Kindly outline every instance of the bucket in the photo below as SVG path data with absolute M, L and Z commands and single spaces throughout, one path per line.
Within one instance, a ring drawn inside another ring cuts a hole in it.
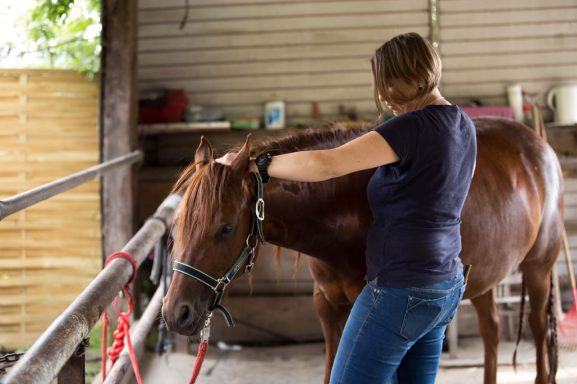
M 280 129 L 284 128 L 285 124 L 285 105 L 284 101 L 273 101 L 265 104 L 265 125 L 267 129 Z
M 547 93 L 547 101 L 548 105 L 554 112 L 554 117 L 555 123 L 563 125 L 571 125 L 577 123 L 577 84 L 563 84 L 554 87 Z

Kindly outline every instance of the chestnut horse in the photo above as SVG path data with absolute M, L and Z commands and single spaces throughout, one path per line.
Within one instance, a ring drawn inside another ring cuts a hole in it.
M 551 272 L 560 249 L 563 224 L 562 201 L 563 189 L 561 172 L 555 152 L 528 127 L 510 120 L 485 118 L 475 120 L 478 144 L 477 168 L 462 216 L 462 263 L 473 265 L 465 294 L 475 306 L 485 351 L 485 383 L 496 383 L 499 316 L 492 289 L 510 273 L 519 268 L 528 291 L 531 308 L 529 320 L 536 346 L 537 383 L 554 383 L 557 365 L 555 323 L 552 307 Z M 263 188 L 266 213 L 263 225 L 267 242 L 306 254 L 315 283 L 313 300 L 322 325 L 326 346 L 326 376 L 327 382 L 340 337 L 352 304 L 365 283 L 365 242 L 371 217 L 366 195 L 366 187 L 373 170 L 366 170 L 324 182 L 304 183 L 273 179 Z M 271 151 L 278 153 L 336 147 L 368 131 L 368 127 L 351 129 L 334 126 L 329 129 L 311 129 L 295 135 L 273 139 L 252 148 L 248 138 L 231 167 L 214 162 L 211 145 L 203 138 L 196 152 L 195 161 L 182 175 L 174 188 L 184 194 L 176 220 L 177 230 L 173 256 L 177 265 L 187 264 L 213 277 L 229 275 L 231 265 L 251 263 L 247 258 L 238 261 L 237 257 L 251 237 L 251 223 L 256 199 L 252 174 L 248 170 L 249 158 L 256 153 Z M 204 283 L 175 272 L 162 309 L 163 316 L 169 328 L 185 335 L 196 334 L 210 310 L 215 307 L 215 292 Z

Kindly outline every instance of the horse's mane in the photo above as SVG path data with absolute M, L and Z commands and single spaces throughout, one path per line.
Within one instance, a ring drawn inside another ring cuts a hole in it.
M 177 254 L 188 247 L 193 240 L 191 234 L 195 233 L 201 236 L 206 235 L 207 226 L 203 222 L 213 215 L 212 210 L 214 206 L 223 204 L 224 193 L 232 175 L 231 168 L 220 164 L 211 159 L 197 168 L 197 163 L 193 162 L 182 172 L 171 193 L 182 193 L 183 197 L 177 216 L 177 229 L 174 244 L 174 248 Z M 251 154 L 257 154 L 267 150 L 277 154 L 293 152 L 306 149 L 321 149 L 335 147 L 361 135 L 374 125 L 365 123 L 338 122 L 319 127 L 308 128 L 298 132 L 289 133 L 285 135 L 257 140 L 251 143 Z M 252 189 L 248 182 L 243 186 L 246 193 L 252 193 Z M 240 148 L 231 149 L 236 152 Z
M 353 122 L 340 121 L 330 123 L 320 126 L 307 128 L 300 131 L 295 131 L 279 136 L 255 140 L 251 144 L 251 154 L 258 154 L 265 151 L 270 151 L 277 154 L 295 152 L 301 150 L 323 149 L 332 148 L 340 145 L 355 138 L 364 133 L 374 126 L 374 123 L 364 122 Z

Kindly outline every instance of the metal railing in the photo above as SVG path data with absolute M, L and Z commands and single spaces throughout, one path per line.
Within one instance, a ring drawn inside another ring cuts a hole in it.
M 84 343 L 89 332 L 118 293 L 125 285 L 133 273 L 131 264 L 125 259 L 119 258 L 111 261 L 90 284 L 49 327 L 36 341 L 18 362 L 0 382 L 4 384 L 21 383 L 49 383 L 58 375 L 58 382 L 71 383 L 84 383 L 84 357 L 77 353 Z M 4 200 L 0 200 L 0 221 L 10 215 L 94 179 L 120 167 L 140 162 L 143 157 L 142 152 L 138 150 L 128 154 L 86 169 L 22 193 Z M 155 213 L 132 238 L 122 250 L 132 255 L 139 266 L 159 240 L 166 233 L 181 199 L 179 195 L 171 195 L 164 200 Z M 131 333 L 137 355 L 141 353 L 145 339 L 161 307 L 163 285 L 156 292 L 137 325 Z M 127 371 L 130 362 L 124 351 L 110 372 L 106 382 L 111 383 L 119 382 Z
M 74 359 L 74 353 L 118 293 L 128 282 L 133 272 L 132 266 L 127 260 L 119 258 L 111 261 L 73 302 L 50 326 L 37 340 L 18 363 L 10 371 L 4 379 L 4 384 L 50 383 L 58 374 L 67 362 Z M 167 225 L 172 219 L 181 199 L 179 195 L 171 195 L 165 199 L 151 219 L 147 220 L 143 226 L 122 250 L 132 255 L 136 260 L 138 266 L 142 263 L 160 239 L 167 232 Z M 142 318 L 149 329 L 160 307 L 161 293 L 156 292 L 152 307 L 146 310 L 147 315 Z M 121 354 L 120 365 L 116 370 L 110 373 L 115 377 L 121 377 L 128 369 Z M 138 333 L 140 339 L 145 339 L 140 335 L 145 331 L 139 327 L 133 333 Z M 142 342 L 138 341 L 139 349 Z
M 86 169 L 19 194 L 4 200 L 0 200 L 0 221 L 8 216 L 54 196 L 78 186 L 119 167 L 139 162 L 143 159 L 143 154 L 139 149 L 128 154 Z

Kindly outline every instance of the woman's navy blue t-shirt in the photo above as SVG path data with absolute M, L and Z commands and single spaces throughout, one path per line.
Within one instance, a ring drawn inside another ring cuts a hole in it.
M 454 277 L 463 268 L 459 256 L 461 249 L 460 216 L 470 185 L 476 157 L 476 140 L 474 124 L 467 115 L 454 105 L 429 105 L 422 109 L 405 113 L 389 120 L 373 129 L 383 136 L 399 157 L 400 161 L 377 168 L 368 185 L 368 198 L 373 217 L 367 240 L 366 258 L 367 266 L 367 281 L 377 279 L 378 285 L 385 287 L 404 287 L 428 285 Z

